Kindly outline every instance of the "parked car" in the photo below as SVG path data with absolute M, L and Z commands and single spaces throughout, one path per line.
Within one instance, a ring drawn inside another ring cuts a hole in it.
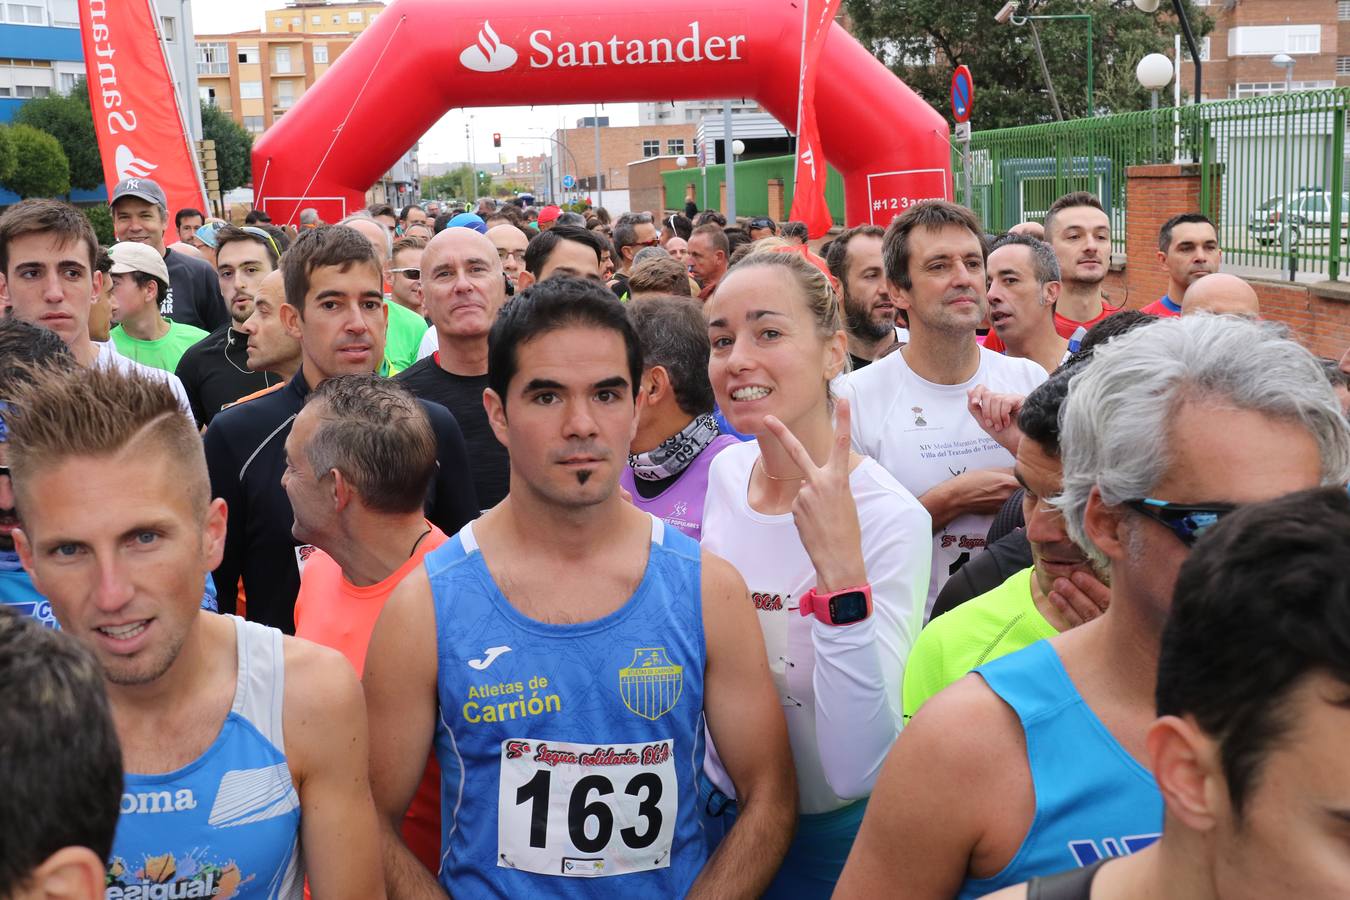
M 1301 241 L 1312 243 L 1329 243 L 1331 233 L 1333 193 L 1319 189 L 1305 188 L 1292 193 L 1288 198 L 1278 196 L 1270 198 L 1259 206 L 1249 219 L 1248 230 L 1260 245 L 1284 244 L 1284 228 L 1288 229 L 1289 246 L 1295 246 Z M 1340 211 L 1341 226 L 1340 241 L 1350 243 L 1350 193 L 1342 193 Z

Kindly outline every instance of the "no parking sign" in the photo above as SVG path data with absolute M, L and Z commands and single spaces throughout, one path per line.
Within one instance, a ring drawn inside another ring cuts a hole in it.
M 974 92 L 972 74 L 966 65 L 960 65 L 954 71 L 951 83 L 951 105 L 953 117 L 958 124 L 969 121 L 973 106 Z

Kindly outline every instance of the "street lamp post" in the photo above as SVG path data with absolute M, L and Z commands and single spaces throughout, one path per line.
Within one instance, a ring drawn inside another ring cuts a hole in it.
M 1063 118 L 1061 113 L 1034 22 L 1053 20 L 1085 20 L 1087 24 L 1087 64 L 1086 93 L 1088 118 L 1094 116 L 1093 17 L 1088 14 L 1024 15 L 1016 15 L 1020 4 L 1017 0 L 1012 0 L 1001 8 L 994 18 L 1000 24 L 1010 23 L 1017 26 L 1029 25 L 1032 33 L 1033 44 L 1054 110 L 1059 119 Z M 1156 4 L 1157 0 L 1151 0 Z
M 1286 140 L 1284 149 L 1283 190 L 1280 212 L 1282 250 L 1289 262 L 1289 281 L 1295 280 L 1296 266 L 1291 233 L 1293 229 L 1292 213 L 1293 201 L 1292 192 L 1293 128 L 1286 128 Z M 1292 92 L 1292 79 L 1295 62 L 1294 58 L 1284 52 L 1272 57 L 1271 64 L 1285 71 L 1285 91 L 1286 95 Z
M 725 214 L 729 224 L 734 224 L 736 217 L 735 164 L 732 142 L 733 130 L 732 120 L 731 101 L 726 99 L 723 108 L 723 141 L 724 157 L 727 191 L 727 207 Z
M 1172 0 L 1173 11 L 1177 18 L 1190 53 L 1194 71 L 1194 89 L 1192 103 L 1199 103 L 1202 93 L 1202 66 L 1201 55 L 1181 0 Z M 1144 13 L 1153 13 L 1160 7 L 1160 0 L 1133 0 L 1135 7 Z
M 1140 84 L 1151 93 L 1151 109 L 1156 112 L 1159 104 L 1159 91 L 1171 82 L 1173 74 L 1172 62 L 1162 53 L 1152 53 L 1143 57 L 1136 66 L 1136 77 Z M 1153 160 L 1157 160 L 1157 115 L 1152 118 Z

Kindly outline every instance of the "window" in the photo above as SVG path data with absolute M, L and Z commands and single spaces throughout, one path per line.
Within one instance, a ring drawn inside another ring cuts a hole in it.
M 335 24 L 340 24 L 341 20 L 341 16 L 336 14 L 332 15 L 332 24 L 337 25 Z
M 49 0 L 49 8 L 51 19 L 51 25 L 55 27 L 79 28 L 79 16 L 77 0 Z
M 165 16 L 160 16 L 160 26 L 162 39 L 167 42 L 173 42 L 177 41 L 177 26 L 175 17 Z
M 44 5 L 39 4 L 16 2 L 6 2 L 4 6 L 4 21 L 11 24 L 45 25 Z
M 660 155 L 660 140 L 644 140 L 642 143 L 642 155 L 644 158 L 653 157 Z
M 197 75 L 229 75 L 228 46 L 225 42 L 200 43 L 196 43 L 197 56 Z
M 294 83 L 288 80 L 284 80 L 277 83 L 276 88 L 276 95 L 275 106 L 283 109 L 287 109 L 294 105 L 295 100 L 294 89 Z
M 237 58 L 240 64 L 258 64 L 260 56 L 259 48 L 255 46 L 253 47 L 238 47 Z
M 322 19 L 321 15 L 313 15 L 311 18 L 311 26 L 317 26 L 321 25 Z
M 1338 0 L 1338 20 L 1350 20 L 1350 0 Z
M 313 59 L 315 64 L 325 64 L 329 63 L 328 44 L 315 44 L 313 47 Z
M 282 28 L 283 20 L 279 17 L 275 17 L 273 20 L 273 24 L 274 28 L 278 29 Z
M 1202 62 L 1208 62 L 1211 58 L 1210 54 L 1211 38 L 1207 36 L 1200 39 L 1200 57 Z M 1183 41 L 1182 47 L 1183 61 L 1190 62 L 1191 58 L 1189 50 Z
M 364 22 L 364 15 L 362 11 L 358 10 L 349 11 L 347 15 L 347 22 L 350 24 L 360 24 Z
M 294 28 L 302 28 L 303 24 L 302 18 L 298 16 L 291 18 L 291 26 Z
M 1321 27 L 1315 24 L 1309 25 L 1246 26 L 1230 29 L 1228 36 L 1228 52 L 1230 56 L 1267 56 L 1283 52 L 1291 54 L 1315 54 L 1320 52 Z
M 210 87 L 199 86 L 199 96 L 202 103 L 208 106 L 217 106 L 216 95 L 215 89 Z
M 255 134 L 260 133 L 264 130 L 264 117 L 260 116 L 243 116 L 243 127 L 250 132 Z
M 684 139 L 667 139 L 667 155 L 680 155 L 685 153 L 685 144 Z
M 59 89 L 61 94 L 68 94 L 75 89 L 79 75 L 69 72 L 59 73 L 59 78 L 60 84 Z
M 1230 96 L 1237 98 L 1264 96 L 1285 92 L 1285 84 L 1282 80 L 1277 82 L 1237 83 L 1230 92 Z M 1294 81 L 1291 88 L 1295 91 L 1320 90 L 1335 87 L 1335 82 L 1331 80 L 1319 80 L 1317 81 Z
M 1350 56 L 1338 56 L 1336 63 L 1336 75 L 1350 75 Z
M 291 51 L 289 47 L 277 47 L 274 52 L 273 65 L 274 72 L 284 74 L 292 72 L 291 55 Z
M 240 83 L 240 95 L 241 99 L 262 99 L 262 85 L 261 81 L 244 81 Z

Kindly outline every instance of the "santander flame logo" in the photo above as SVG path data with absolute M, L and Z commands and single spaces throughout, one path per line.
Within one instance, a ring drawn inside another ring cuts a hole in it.
M 470 70 L 487 73 L 502 71 L 514 65 L 518 59 L 517 51 L 502 42 L 491 26 L 489 21 L 485 20 L 478 34 L 477 41 L 462 51 L 459 58 L 462 64 Z
M 148 178 L 159 165 L 137 157 L 132 149 L 124 144 L 117 147 L 115 153 L 115 164 L 119 181 L 131 178 Z

